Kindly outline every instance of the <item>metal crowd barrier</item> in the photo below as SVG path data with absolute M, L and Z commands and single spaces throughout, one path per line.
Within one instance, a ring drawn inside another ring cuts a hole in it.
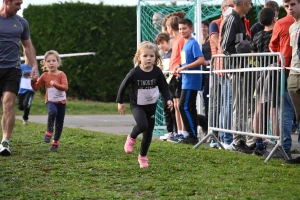
M 226 134 L 233 134 L 234 140 L 241 138 L 250 143 L 255 143 L 255 138 L 258 137 L 263 139 L 276 140 L 276 144 L 265 161 L 269 161 L 277 149 L 282 153 L 285 159 L 289 159 L 282 147 L 283 141 L 283 123 L 285 79 L 285 70 L 281 63 L 284 63 L 284 59 L 281 53 L 262 53 L 234 54 L 227 56 L 220 54 L 213 56 L 211 62 L 210 76 L 208 134 L 192 148 L 197 148 L 211 136 L 223 150 L 224 148 L 220 141 L 217 137 L 215 133 L 219 133 L 222 137 Z

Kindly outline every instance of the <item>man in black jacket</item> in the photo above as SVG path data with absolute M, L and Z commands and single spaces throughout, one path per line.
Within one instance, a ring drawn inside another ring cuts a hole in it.
M 223 37 L 220 42 L 220 44 L 223 54 L 228 55 L 240 53 L 250 53 L 250 44 L 248 40 L 251 36 L 247 34 L 246 28 L 244 22 L 244 16 L 249 12 L 252 7 L 252 0 L 234 0 L 234 8 L 232 12 L 226 19 L 224 22 L 221 33 Z M 248 127 L 247 106 L 249 102 L 247 103 L 246 95 L 245 91 L 249 91 L 247 84 L 244 77 L 246 73 L 225 73 L 230 80 L 230 84 L 232 84 L 232 130 L 244 132 L 251 132 Z M 233 140 L 233 150 L 249 154 L 254 152 L 247 147 L 255 143 L 254 138 L 247 138 L 247 142 L 248 146 L 246 145 L 245 138 L 241 135 L 236 135 L 235 133 Z M 229 57 L 228 58 L 224 58 L 223 69 L 238 69 L 244 67 L 249 62 L 245 59 Z

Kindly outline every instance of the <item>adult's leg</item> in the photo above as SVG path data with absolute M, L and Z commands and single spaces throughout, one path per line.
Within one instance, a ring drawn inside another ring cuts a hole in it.
M 2 106 L 3 112 L 1 124 L 2 124 L 2 139 L 7 139 L 9 140 L 11 136 L 15 122 L 15 117 L 14 106 L 16 98 L 16 94 L 12 92 L 6 91 L 2 93 Z

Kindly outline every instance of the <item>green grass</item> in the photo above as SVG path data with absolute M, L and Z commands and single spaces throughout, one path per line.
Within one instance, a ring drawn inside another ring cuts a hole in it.
M 92 101 L 81 101 L 72 99 L 68 99 L 67 103 L 67 107 L 66 114 L 72 115 L 75 114 L 118 114 L 117 107 L 117 103 L 108 103 Z M 36 92 L 34 97 L 33 100 L 30 112 L 30 115 L 45 115 L 47 114 L 47 110 L 45 106 L 44 97 L 44 95 L 43 95 L 38 92 Z M 23 115 L 23 111 L 19 111 L 17 107 L 17 103 L 16 102 L 15 109 L 16 115 Z M 126 103 L 127 110 L 126 111 L 129 115 L 131 112 L 129 107 L 129 103 Z M 1 114 L 2 114 L 2 110 L 1 108 L 0 113 Z
M 200 146 L 199 148 L 194 150 L 191 145 L 177 144 L 153 140 L 148 153 L 150 168 L 141 170 L 138 165 L 137 158 L 140 147 L 140 138 L 132 154 L 125 154 L 123 148 L 126 136 L 114 135 L 68 128 L 64 128 L 59 152 L 49 152 L 49 144 L 42 142 L 45 129 L 45 125 L 31 123 L 27 126 L 22 125 L 21 121 L 17 121 L 14 129 L 14 133 L 11 139 L 11 148 L 13 155 L 9 157 L 0 157 L 1 162 L 0 185 L 0 199 L 142 199 L 251 199 L 299 199 L 300 192 L 297 188 L 299 181 L 299 165 L 288 165 L 281 160 L 271 159 L 268 163 L 264 163 L 264 158 L 251 155 L 247 155 Z

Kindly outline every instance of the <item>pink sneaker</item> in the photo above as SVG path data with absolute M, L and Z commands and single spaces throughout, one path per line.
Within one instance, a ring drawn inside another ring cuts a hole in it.
M 124 146 L 124 149 L 127 154 L 131 154 L 133 152 L 134 148 L 134 146 L 137 140 L 130 137 L 130 133 L 127 137 L 127 139 Z
M 143 156 L 139 155 L 138 157 L 138 161 L 140 165 L 140 168 L 148 168 L 149 167 L 148 160 L 147 156 Z
M 52 137 L 52 133 L 47 131 L 45 134 L 44 138 L 44 142 L 49 143 L 50 143 L 51 137 Z

